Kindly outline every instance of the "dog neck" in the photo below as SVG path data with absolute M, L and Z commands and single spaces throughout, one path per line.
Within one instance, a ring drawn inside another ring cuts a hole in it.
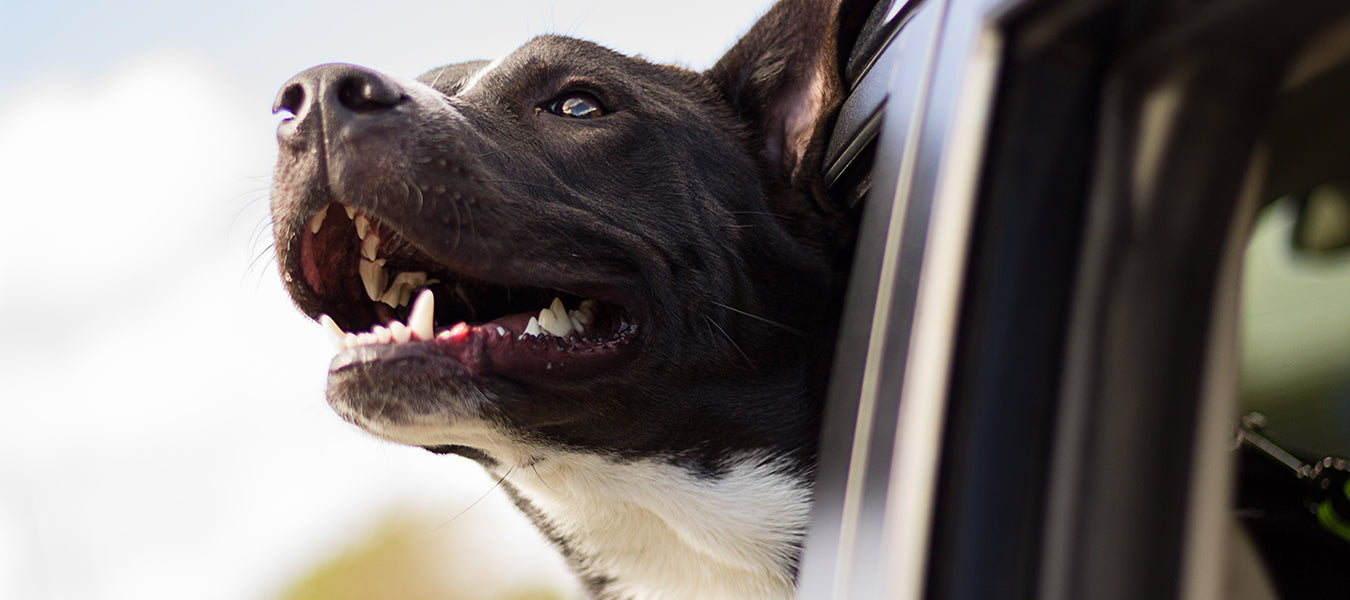
M 646 600 L 678 599 L 739 600 L 792 598 L 794 586 L 794 565 L 808 519 L 810 499 L 809 482 L 784 462 L 751 455 L 736 457 L 716 474 L 701 473 L 670 462 L 656 459 L 624 460 L 589 454 L 561 453 L 496 473 L 523 508 L 581 572 L 599 598 Z

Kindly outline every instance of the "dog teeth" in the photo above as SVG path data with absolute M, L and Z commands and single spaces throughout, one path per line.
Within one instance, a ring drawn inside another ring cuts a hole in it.
M 391 282 L 385 269 L 387 258 L 378 258 L 381 239 L 369 218 L 350 207 L 343 207 L 347 215 L 353 219 L 357 234 L 361 238 L 360 249 L 361 257 L 358 264 L 358 272 L 368 298 L 376 302 L 381 302 L 393 308 L 407 306 L 412 299 L 413 291 L 438 282 L 427 278 L 426 272 L 405 272 L 397 274 Z M 425 339 L 432 338 L 429 333 Z
M 361 254 L 367 259 L 374 261 L 377 257 L 377 250 L 380 240 L 379 235 L 373 232 L 369 232 L 363 239 L 361 246 Z
M 338 352 L 357 346 L 379 344 L 394 344 L 455 338 L 450 330 L 435 332 L 435 295 L 427 286 L 439 282 L 429 278 L 426 272 L 400 272 L 390 278 L 386 258 L 379 258 L 380 237 L 372 220 L 354 208 L 343 205 L 343 212 L 353 223 L 360 241 L 360 256 L 358 270 L 366 295 L 372 300 L 397 309 L 412 304 L 405 324 L 398 321 L 372 327 L 370 331 L 355 333 L 344 332 L 327 314 L 318 318 Z M 555 297 L 549 306 L 530 318 L 521 337 L 547 335 L 561 337 L 583 333 L 594 324 L 598 303 L 593 300 L 583 300 L 575 310 L 568 310 L 560 297 Z M 315 234 L 321 229 L 327 214 L 326 209 L 315 214 L 306 225 Z M 462 336 L 469 331 L 469 325 L 461 323 L 453 329 Z M 495 330 L 500 337 L 511 333 L 499 324 Z
M 426 272 L 404 272 L 398 274 L 385 292 L 377 299 L 393 308 L 398 308 L 409 303 L 413 291 L 436 281 L 428 280 Z
M 317 212 L 308 222 L 308 229 L 313 234 L 317 234 L 321 228 L 327 213 L 327 208 L 325 207 Z
M 562 337 L 571 332 L 571 327 L 570 320 L 559 320 L 552 311 L 545 309 L 539 315 L 538 320 L 540 328 L 549 333 L 558 337 Z
M 326 314 L 321 314 L 319 318 L 319 323 L 323 326 L 329 337 L 336 351 L 342 351 L 346 346 L 346 338 L 350 334 L 347 334 L 337 325 L 333 319 Z
M 423 286 L 436 281 L 427 279 L 426 272 L 401 272 L 380 299 L 394 307 L 407 304 L 412 291 L 420 289 L 409 312 L 406 325 L 398 320 L 384 325 L 375 325 L 367 332 L 351 333 L 343 331 L 332 318 L 325 314 L 320 315 L 318 320 L 328 336 L 336 351 L 340 352 L 357 346 L 399 344 L 418 341 L 449 340 L 467 335 L 471 328 L 467 323 L 459 323 L 452 328 L 436 333 L 435 328 L 435 293 Z M 539 315 L 530 317 L 524 331 L 517 339 L 523 339 L 527 336 L 548 336 L 565 337 L 574 333 L 584 333 L 586 326 L 594 322 L 598 304 L 591 300 L 583 301 L 577 309 L 568 311 L 561 299 L 555 297 L 550 306 L 540 311 Z M 497 324 L 494 329 L 498 336 L 507 336 L 511 332 Z M 382 268 L 383 260 L 370 262 L 368 269 Z
M 397 343 L 406 343 L 411 341 L 413 333 L 411 329 L 398 321 L 393 321 L 389 326 L 393 340 Z
M 431 340 L 434 336 L 434 293 L 428 289 L 420 292 L 412 306 L 408 319 L 408 326 L 413 336 L 420 340 Z
M 551 334 L 560 337 L 565 337 L 573 331 L 571 320 L 561 300 L 556 296 L 550 307 L 542 310 L 538 316 L 539 327 Z
M 359 272 L 368 296 L 373 301 L 379 300 L 387 286 L 387 277 L 383 267 L 387 259 L 380 259 L 373 261 L 362 258 L 359 263 Z
M 594 314 L 598 306 L 596 302 L 592 300 L 583 301 L 577 310 L 567 310 L 561 299 L 556 297 L 549 307 L 541 310 L 537 316 L 531 318 L 523 335 L 550 335 L 560 337 L 566 337 L 574 333 L 584 333 L 587 326 L 593 323 L 595 318 Z
M 353 220 L 358 236 L 361 240 L 365 240 L 367 237 L 371 226 L 369 219 L 364 215 L 356 215 Z
M 382 344 L 388 344 L 393 338 L 391 331 L 387 328 L 382 326 L 374 326 L 371 332 L 375 335 L 378 342 Z

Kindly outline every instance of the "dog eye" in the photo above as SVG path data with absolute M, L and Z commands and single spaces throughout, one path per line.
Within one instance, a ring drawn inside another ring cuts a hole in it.
M 591 94 L 584 92 L 569 92 L 557 98 L 549 103 L 546 108 L 551 114 L 575 118 L 593 118 L 601 116 L 606 113 L 599 100 Z

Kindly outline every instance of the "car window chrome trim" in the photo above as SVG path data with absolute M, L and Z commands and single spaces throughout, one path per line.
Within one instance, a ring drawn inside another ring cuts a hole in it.
M 965 57 L 957 104 L 948 121 L 947 145 L 940 159 L 913 321 L 913 329 L 906 361 L 886 514 L 885 549 L 896 569 L 890 570 L 885 598 L 915 600 L 923 598 L 937 473 L 942 443 L 943 424 L 975 206 L 990 114 L 1002 55 L 1003 41 L 1001 32 L 984 21 Z

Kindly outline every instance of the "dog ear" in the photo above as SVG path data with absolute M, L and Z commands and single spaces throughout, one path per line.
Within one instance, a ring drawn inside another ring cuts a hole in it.
M 836 55 L 837 0 L 780 0 L 706 73 L 738 114 L 752 124 L 762 143 L 760 150 L 767 165 L 792 186 L 810 185 L 810 178 L 817 177 L 830 123 L 842 96 L 841 81 Z

